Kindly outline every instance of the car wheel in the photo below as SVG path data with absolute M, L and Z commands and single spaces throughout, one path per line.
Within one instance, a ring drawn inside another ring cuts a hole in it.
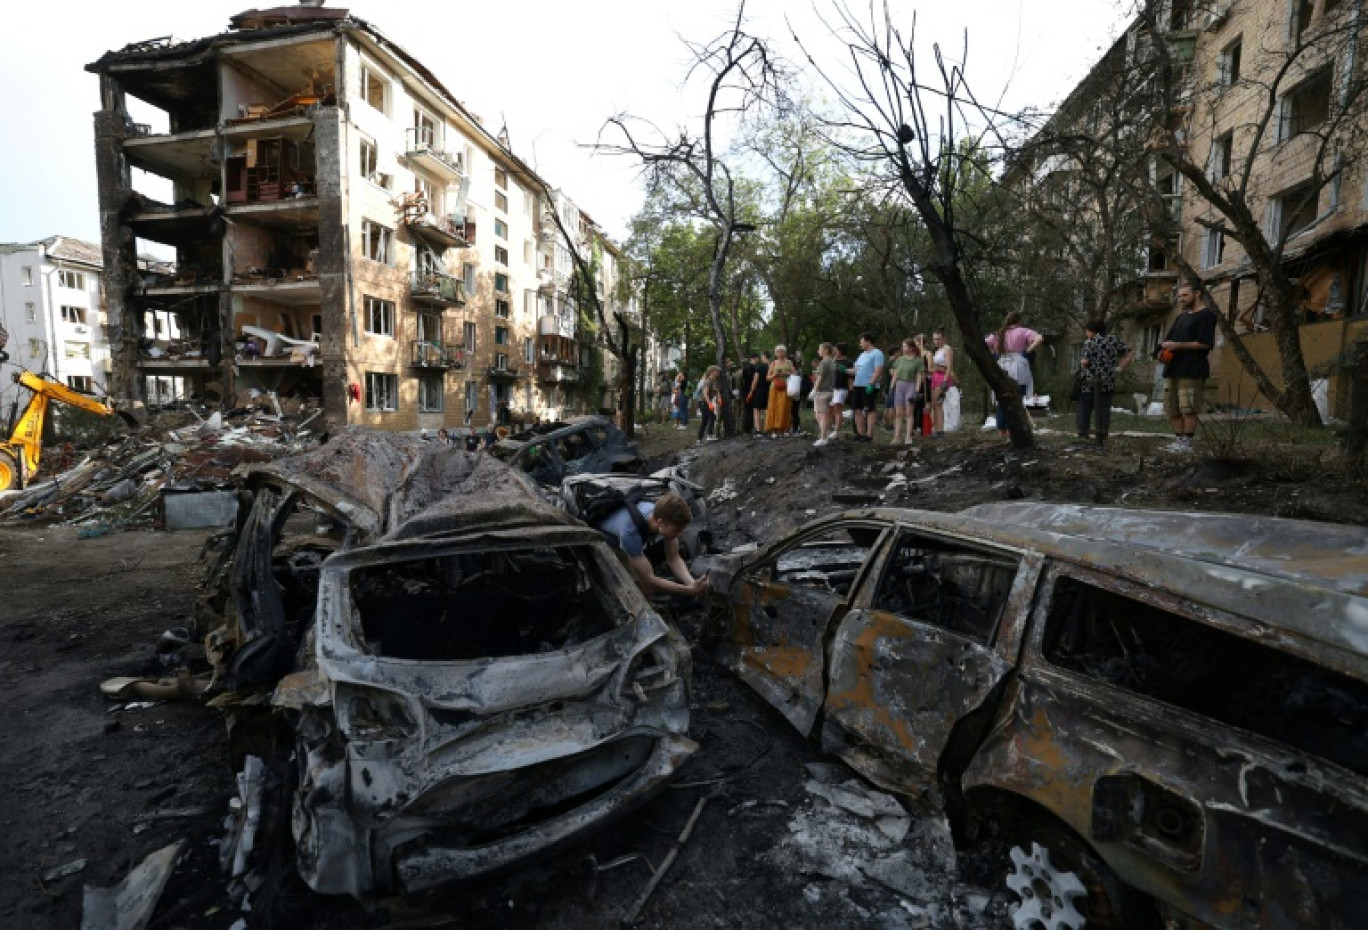
M 1005 885 L 1018 901 L 1011 908 L 1013 926 L 1019 930 L 1121 930 L 1150 926 L 1146 903 L 1135 898 L 1097 855 L 1067 830 L 1049 825 L 1040 825 L 1013 832 L 1006 842 Z

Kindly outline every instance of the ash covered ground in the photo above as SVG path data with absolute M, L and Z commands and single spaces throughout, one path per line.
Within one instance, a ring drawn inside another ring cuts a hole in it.
M 185 845 L 150 927 L 288 926 L 293 927 L 485 927 L 588 928 L 615 924 L 637 907 L 654 869 L 678 846 L 678 859 L 640 909 L 639 927 L 994 927 L 1006 925 L 1006 897 L 971 863 L 957 862 L 942 818 L 878 793 L 796 734 L 776 712 L 696 649 L 692 735 L 703 747 L 659 799 L 589 841 L 495 879 L 411 900 L 363 903 L 316 897 L 281 869 L 246 887 L 231 887 L 218 867 L 218 848 L 230 813 L 231 771 L 222 718 L 194 701 L 135 705 L 109 702 L 98 689 L 106 678 L 163 674 L 155 645 L 164 630 L 194 625 L 203 532 L 131 531 L 81 539 L 75 526 L 0 527 L 0 630 L 4 734 L 11 762 L 0 777 L 0 821 L 7 838 L 0 850 L 0 924 L 61 929 L 79 925 L 84 885 L 113 885 L 146 855 L 179 840 Z M 742 437 L 694 447 L 691 434 L 648 426 L 642 444 L 655 465 L 678 460 L 708 496 L 711 528 L 719 548 L 773 540 L 817 516 L 875 503 L 947 511 L 994 499 L 1038 499 L 1177 510 L 1227 511 L 1368 524 L 1368 499 L 1360 485 L 1317 469 L 1304 449 L 1264 448 L 1249 458 L 1178 457 L 1157 452 L 1164 437 L 1117 436 L 1103 455 L 1061 434 L 1043 434 L 1032 452 L 1014 452 L 986 434 L 955 435 L 902 450 L 878 443 L 813 449 L 810 439 L 755 440 Z M 687 843 L 677 839 L 706 798 Z

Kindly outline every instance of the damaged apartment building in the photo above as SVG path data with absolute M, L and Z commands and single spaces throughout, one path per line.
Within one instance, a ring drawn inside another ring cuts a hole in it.
M 1201 278 L 1254 360 L 1280 384 L 1281 367 L 1267 299 L 1248 254 L 1220 228 L 1230 222 L 1194 182 L 1158 153 L 1173 142 L 1215 191 L 1241 197 L 1299 289 L 1295 323 L 1322 415 L 1347 417 L 1353 364 L 1368 334 L 1368 122 L 1366 118 L 1368 17 L 1363 0 L 1153 0 L 1064 102 L 1037 139 L 1039 156 L 1020 165 L 1038 202 L 1056 202 L 1079 260 L 1070 274 L 1086 276 L 1100 298 L 1094 306 L 1074 308 L 1079 319 L 1117 310 L 1123 338 L 1147 360 L 1177 314 L 1173 298 L 1185 265 Z M 1269 407 L 1224 335 L 1218 333 L 1207 400 L 1231 408 Z M 1140 166 L 1145 182 L 1109 195 L 1116 166 Z M 1067 139 L 1090 141 L 1070 151 Z M 1145 189 L 1144 202 L 1125 199 Z
M 574 301 L 572 248 L 601 257 L 602 291 L 615 293 L 616 253 L 587 215 L 530 169 L 420 62 L 349 11 L 313 3 L 237 14 L 222 34 L 187 42 L 159 39 L 129 45 L 87 66 L 100 77 L 101 108 L 95 115 L 95 138 L 114 392 L 146 398 L 149 384 L 171 383 L 179 396 L 230 405 L 257 391 L 321 405 L 329 422 L 396 430 L 450 428 L 564 415 L 597 407 L 601 398 L 587 395 L 598 353 Z M 175 263 L 160 271 L 139 268 L 136 256 L 149 242 L 175 250 Z M 563 217 L 564 236 L 549 213 Z

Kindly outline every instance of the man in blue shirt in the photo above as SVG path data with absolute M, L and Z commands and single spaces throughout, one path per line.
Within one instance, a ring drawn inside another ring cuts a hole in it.
M 872 334 L 867 332 L 860 335 L 861 354 L 856 358 L 853 370 L 853 382 L 849 393 L 848 406 L 853 412 L 855 441 L 871 442 L 878 415 L 876 396 L 877 386 L 882 378 L 885 362 L 885 355 L 876 348 Z
M 692 520 L 692 515 L 686 502 L 675 493 L 666 493 L 654 502 L 643 501 L 624 506 L 598 523 L 596 528 L 607 536 L 621 551 L 636 576 L 643 593 L 649 596 L 659 593 L 698 595 L 707 589 L 707 575 L 696 579 L 692 576 L 680 553 L 678 539 Z M 645 554 L 646 545 L 650 540 L 644 533 L 652 537 L 659 536 L 665 540 L 665 563 L 677 581 L 657 576 L 651 563 Z M 628 511 L 627 506 L 635 506 L 643 520 L 635 520 Z

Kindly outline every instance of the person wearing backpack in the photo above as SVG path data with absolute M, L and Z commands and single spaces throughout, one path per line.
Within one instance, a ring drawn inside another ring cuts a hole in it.
M 680 553 L 678 539 L 693 519 L 687 503 L 678 495 L 669 491 L 653 501 L 632 501 L 624 498 L 625 503 L 607 517 L 595 522 L 587 521 L 608 538 L 610 543 L 620 551 L 635 575 L 639 586 L 645 595 L 666 594 L 699 595 L 707 589 L 707 575 L 694 579 Z M 664 540 L 665 564 L 675 580 L 659 577 L 645 553 L 646 546 L 657 536 Z

